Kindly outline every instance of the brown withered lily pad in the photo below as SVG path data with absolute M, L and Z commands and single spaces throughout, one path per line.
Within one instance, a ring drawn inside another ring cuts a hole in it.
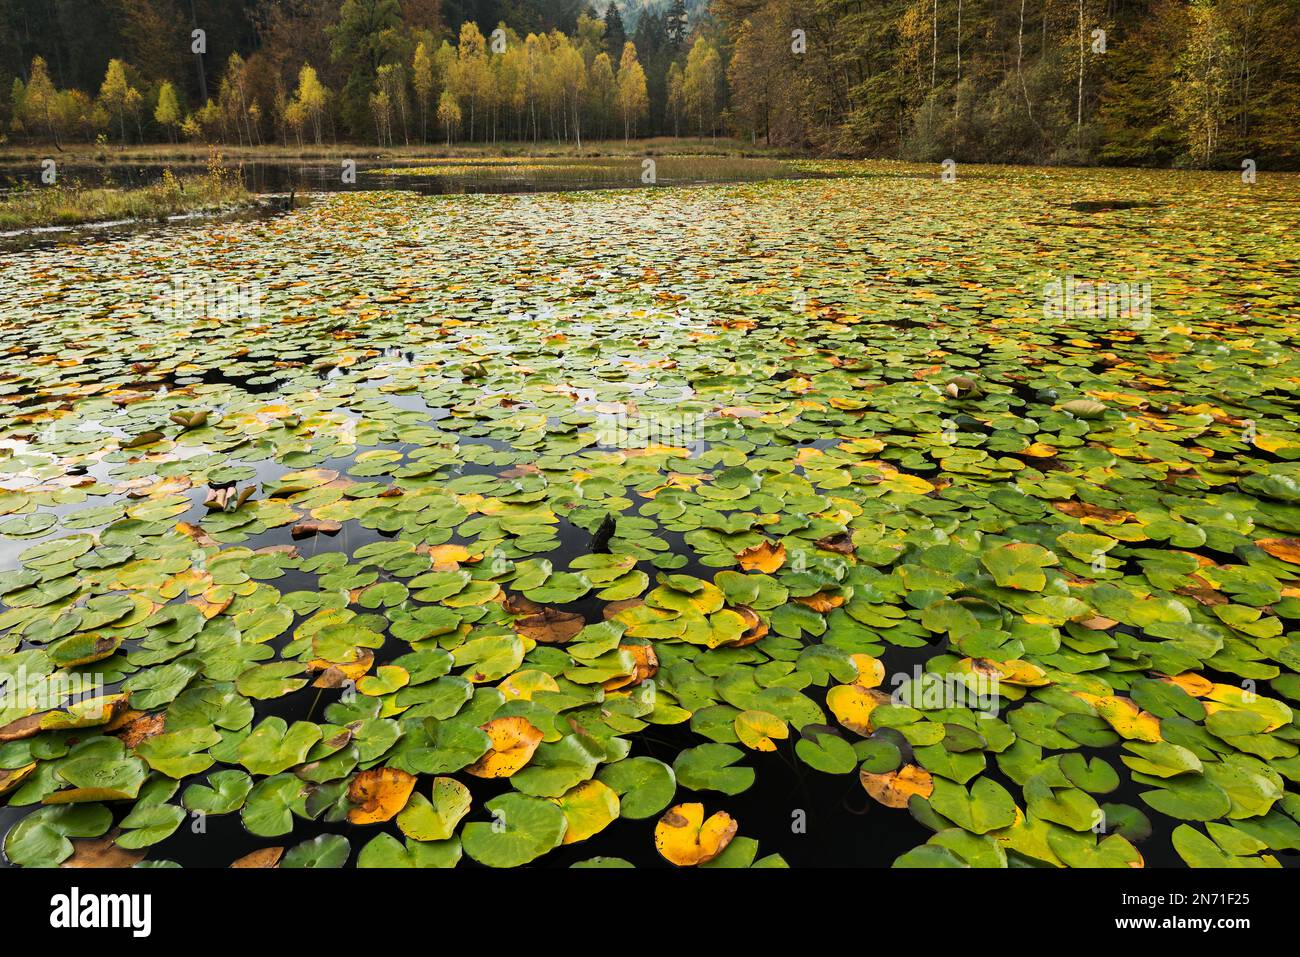
M 546 607 L 539 613 L 526 616 L 515 620 L 514 627 L 519 633 L 543 644 L 563 644 L 569 642 L 581 631 L 585 624 L 585 619 L 581 614 L 561 611 L 554 608 Z

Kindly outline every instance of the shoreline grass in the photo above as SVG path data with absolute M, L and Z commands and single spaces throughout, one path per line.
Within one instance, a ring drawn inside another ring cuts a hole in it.
M 584 143 L 580 149 L 574 143 L 551 141 L 454 144 L 449 147 L 441 143 L 379 147 L 373 144 L 340 143 L 244 146 L 220 145 L 221 154 L 229 161 L 331 160 L 349 158 L 358 160 L 443 159 L 490 157 L 515 157 L 626 158 L 665 155 L 683 155 L 778 158 L 797 158 L 806 156 L 801 151 L 772 147 L 733 138 L 681 137 L 666 136 L 635 140 L 597 140 Z M 95 144 L 66 144 L 57 157 L 62 163 L 89 163 L 110 164 L 149 162 L 205 163 L 213 148 L 206 145 L 157 143 L 108 148 Z M 49 147 L 35 144 L 0 146 L 0 164 L 35 162 L 53 156 Z
M 177 177 L 168 169 L 158 182 L 142 187 L 120 188 L 82 185 L 76 181 L 41 187 L 22 186 L 0 196 L 0 230 L 7 231 L 57 226 L 70 226 L 127 220 L 161 220 L 171 216 L 219 211 L 252 205 L 255 197 L 243 186 L 239 172 L 209 161 L 207 173 Z

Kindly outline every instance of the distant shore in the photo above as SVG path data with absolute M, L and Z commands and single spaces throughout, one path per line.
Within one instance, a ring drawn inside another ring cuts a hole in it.
M 325 160 L 345 158 L 372 160 L 495 157 L 624 157 L 668 154 L 773 157 L 802 157 L 803 153 L 732 138 L 670 137 L 585 142 L 580 148 L 573 143 L 550 141 L 505 141 L 495 144 L 417 144 L 382 147 L 366 143 L 268 144 L 255 146 L 211 145 L 199 143 L 147 143 L 122 147 L 88 143 L 63 143 L 61 152 L 51 144 L 9 143 L 0 146 L 0 164 L 12 164 L 49 158 L 66 163 L 205 162 L 214 149 L 228 162 L 248 161 Z

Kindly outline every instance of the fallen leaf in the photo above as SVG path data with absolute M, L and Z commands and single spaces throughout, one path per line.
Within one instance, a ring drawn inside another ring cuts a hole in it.
M 860 771 L 860 780 L 867 793 L 880 804 L 894 808 L 905 808 L 913 794 L 928 799 L 933 792 L 933 781 L 930 773 L 916 765 L 908 764 L 897 770 L 880 774 L 874 774 L 864 771 Z
M 354 824 L 368 824 L 386 822 L 395 816 L 405 807 L 416 782 L 416 776 L 395 768 L 382 767 L 363 771 L 354 778 L 348 788 L 348 799 L 354 806 L 348 813 L 348 820 Z
M 565 644 L 578 634 L 586 624 L 585 619 L 581 614 L 563 611 L 545 606 L 540 613 L 527 616 L 516 620 L 514 626 L 519 633 L 540 643 L 547 644 Z
M 784 565 L 786 557 L 785 545 L 765 540 L 759 544 L 744 549 L 735 556 L 742 568 L 748 571 L 756 570 L 768 574 L 774 573 Z
M 655 828 L 655 845 L 662 857 L 678 866 L 693 866 L 710 861 L 722 853 L 737 832 L 738 823 L 724 811 L 716 812 L 705 821 L 703 803 L 683 803 L 670 808 L 660 819 Z
M 483 778 L 494 778 L 509 777 L 528 763 L 543 737 L 543 733 L 521 716 L 495 718 L 481 727 L 491 738 L 491 749 L 477 761 L 465 769 L 468 774 Z

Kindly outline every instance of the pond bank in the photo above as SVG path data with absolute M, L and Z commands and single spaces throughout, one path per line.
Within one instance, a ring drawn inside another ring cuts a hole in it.
M 38 188 L 24 183 L 0 196 L 0 230 L 19 230 L 36 228 L 152 220 L 159 221 L 178 216 L 234 210 L 254 203 L 254 197 L 245 186 L 239 172 L 210 164 L 203 174 L 177 176 L 169 170 L 163 170 L 157 180 L 143 185 L 122 187 L 114 185 L 83 186 L 79 179 L 59 181 L 56 167 L 54 182 Z

